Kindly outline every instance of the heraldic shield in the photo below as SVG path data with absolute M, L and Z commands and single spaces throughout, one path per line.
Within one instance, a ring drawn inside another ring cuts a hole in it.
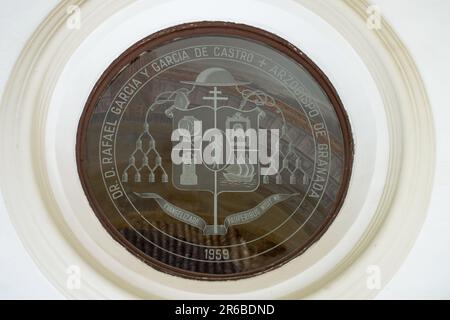
M 208 191 L 213 193 L 232 192 L 250 192 L 257 189 L 260 182 L 259 161 L 251 161 L 251 158 L 257 159 L 257 141 L 251 142 L 251 138 L 245 137 L 237 137 L 233 134 L 240 135 L 251 132 L 256 132 L 259 126 L 260 108 L 255 108 L 248 111 L 243 111 L 236 108 L 226 106 L 215 109 L 208 106 L 202 106 L 183 110 L 176 108 L 172 110 L 174 128 L 184 129 L 188 131 L 191 137 L 192 148 L 190 150 L 191 163 L 186 162 L 178 164 L 172 163 L 172 182 L 175 187 L 181 190 L 189 190 Z M 211 129 L 218 129 L 220 141 L 202 141 L 202 133 L 206 133 Z M 219 152 L 217 162 L 212 161 L 208 162 L 203 155 L 213 144 L 216 149 L 210 153 Z M 183 150 L 176 150 L 175 142 L 173 152 L 180 152 Z M 257 134 L 253 138 L 257 140 Z M 254 131 L 247 130 L 254 129 Z

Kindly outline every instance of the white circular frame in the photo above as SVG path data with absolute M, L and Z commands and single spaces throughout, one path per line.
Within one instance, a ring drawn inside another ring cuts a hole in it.
M 66 27 L 68 3 L 62 2 L 42 24 L 27 45 L 17 63 L 3 96 L 0 117 L 0 168 L 2 193 L 15 227 L 35 261 L 56 286 L 70 298 L 281 298 L 285 297 L 366 298 L 377 294 L 366 286 L 367 268 L 375 264 L 380 268 L 384 285 L 395 272 L 413 244 L 423 222 L 429 200 L 434 168 L 434 134 L 430 108 L 423 85 L 415 67 L 405 48 L 384 21 L 380 31 L 369 30 L 365 24 L 367 3 L 363 1 L 336 2 L 311 0 L 283 1 L 259 0 L 215 2 L 206 0 L 168 0 L 141 1 L 122 0 L 118 1 L 79 1 L 82 15 L 81 30 L 72 30 Z M 88 96 L 99 77 L 112 61 L 135 42 L 156 31 L 181 23 L 204 20 L 215 20 L 239 22 L 262 28 L 281 36 L 300 48 L 323 70 L 335 87 L 349 115 L 355 142 L 355 158 L 349 191 L 340 213 L 325 234 L 301 256 L 270 272 L 244 280 L 213 282 L 183 279 L 156 271 L 139 260 L 114 240 L 101 225 L 89 205 L 78 178 L 75 155 L 76 130 L 81 113 Z M 66 284 L 66 269 L 72 265 L 78 265 L 82 273 L 82 288 L 70 291 Z M 270 22 L 260 18 L 271 12 Z

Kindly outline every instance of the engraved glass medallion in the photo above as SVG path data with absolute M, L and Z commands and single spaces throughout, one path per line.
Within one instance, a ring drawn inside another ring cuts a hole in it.
M 173 275 L 206 280 L 236 279 L 255 275 L 278 267 L 301 254 L 325 232 L 338 213 L 347 190 L 352 164 L 352 143 L 349 125 L 339 97 L 326 77 L 310 59 L 283 39 L 259 29 L 237 24 L 204 22 L 179 26 L 154 34 L 134 45 L 113 62 L 98 81 L 87 102 L 79 124 L 77 147 L 77 158 L 81 182 L 93 210 L 112 237 L 149 266 Z

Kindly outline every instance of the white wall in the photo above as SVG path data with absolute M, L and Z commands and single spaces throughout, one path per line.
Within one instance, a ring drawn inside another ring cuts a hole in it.
M 64 297 L 49 283 L 36 266 L 17 236 L 4 206 L 3 200 L 0 193 L 0 299 L 56 299 Z M 6 82 L 17 58 L 26 42 L 35 29 L 59 0 L 0 0 L 0 94 L 2 94 Z
M 450 1 L 446 0 L 376 0 L 372 2 L 380 6 L 381 11 L 400 36 L 410 51 L 414 58 L 427 88 L 434 114 L 437 142 L 437 169 L 431 203 L 426 221 L 419 237 L 407 260 L 386 288 L 379 294 L 378 298 L 432 298 L 437 299 L 450 298 L 450 207 L 449 203 L 450 191 L 450 62 L 450 43 L 448 39 L 450 32 Z

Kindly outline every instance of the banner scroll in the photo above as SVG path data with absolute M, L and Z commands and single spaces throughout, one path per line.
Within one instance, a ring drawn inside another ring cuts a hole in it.
M 138 193 L 134 192 L 135 195 L 141 198 L 150 199 L 154 199 L 163 211 L 171 217 L 201 230 L 202 230 L 205 235 L 222 235 L 226 234 L 229 227 L 234 225 L 238 225 L 248 223 L 257 219 L 273 206 L 278 203 L 286 200 L 299 194 L 275 194 L 268 197 L 261 202 L 256 206 L 248 210 L 243 211 L 227 216 L 224 220 L 224 224 L 215 226 L 213 225 L 207 225 L 206 221 L 196 214 L 184 209 L 177 207 L 166 200 L 156 193 Z

